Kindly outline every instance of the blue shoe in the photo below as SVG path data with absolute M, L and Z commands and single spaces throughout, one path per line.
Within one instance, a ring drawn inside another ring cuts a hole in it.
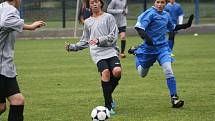
M 111 104 L 111 108 L 114 109 L 116 108 L 116 102 L 113 100 Z
M 111 115 L 115 115 L 116 113 L 111 107 L 111 110 L 109 110 L 110 114 Z

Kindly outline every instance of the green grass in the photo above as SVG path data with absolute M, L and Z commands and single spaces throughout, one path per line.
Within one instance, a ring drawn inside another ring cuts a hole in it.
M 132 55 L 127 55 L 127 58 L 122 60 L 123 74 L 118 87 L 113 96 L 117 103 L 116 115 L 111 117 L 110 121 L 195 121 L 211 121 L 215 119 L 215 86 L 214 82 L 215 62 L 215 53 L 214 42 L 215 35 L 200 35 L 197 37 L 190 35 L 178 35 L 176 38 L 176 42 L 174 54 L 176 55 L 176 61 L 173 65 L 174 72 L 177 80 L 177 88 L 179 95 L 185 102 L 185 106 L 180 109 L 175 109 L 171 108 L 168 92 L 163 72 L 157 63 L 152 67 L 147 77 L 145 78 L 140 78 L 135 69 L 134 60 Z M 17 67 L 19 85 L 25 97 L 26 103 L 24 115 L 25 115 L 25 121 L 90 121 L 90 113 L 93 108 L 99 105 L 103 105 L 103 99 L 101 86 L 98 72 L 96 67 L 93 63 L 89 54 L 88 49 L 82 51 L 69 53 L 64 50 L 64 40 L 19 40 L 16 44 L 15 62 Z M 142 41 L 137 37 L 128 37 L 127 47 L 140 43 Z M 1 121 L 6 121 L 8 111 L 1 116 Z M 78 40 L 70 40 L 72 43 Z

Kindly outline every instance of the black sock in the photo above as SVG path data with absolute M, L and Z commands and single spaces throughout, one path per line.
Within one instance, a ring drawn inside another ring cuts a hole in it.
M 122 77 L 118 77 L 118 78 L 112 75 L 111 74 L 111 78 L 110 81 L 111 79 L 112 88 L 111 92 L 113 93 L 115 89 L 119 83 L 119 81 L 121 78 Z
M 24 117 L 23 118 L 24 105 L 10 105 L 10 108 L 8 117 L 8 121 L 23 121 Z
M 121 53 L 124 53 L 126 45 L 126 40 L 121 40 Z
M 111 82 L 106 82 L 102 81 L 103 95 L 104 95 L 105 103 L 105 107 L 106 107 L 110 110 L 111 109 L 112 97 L 111 88 L 112 90 Z

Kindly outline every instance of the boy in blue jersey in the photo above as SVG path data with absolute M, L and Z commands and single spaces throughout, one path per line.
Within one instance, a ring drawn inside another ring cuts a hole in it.
M 164 71 L 167 83 L 170 93 L 172 105 L 172 107 L 177 108 L 183 107 L 184 101 L 178 99 L 178 98 L 176 90 L 176 82 L 171 65 L 171 51 L 168 45 L 168 43 L 166 39 L 166 34 L 167 30 L 170 31 L 176 31 L 181 29 L 185 29 L 191 26 L 193 18 L 193 15 L 191 15 L 188 21 L 188 23 L 180 25 L 177 25 L 173 24 L 169 15 L 166 11 L 163 11 L 165 6 L 166 2 L 165 0 L 155 0 L 154 5 L 139 16 L 136 24 L 135 27 L 140 37 L 146 41 L 138 47 L 134 49 L 129 49 L 128 53 L 136 55 L 136 67 L 140 76 L 144 78 L 147 74 L 150 68 L 156 61 L 157 60 Z
M 174 1 L 176 0 L 169 0 L 169 3 L 165 6 L 164 10 L 168 12 L 169 13 L 173 23 L 176 24 L 183 24 L 183 17 L 184 15 L 183 10 L 180 4 L 176 2 Z M 175 31 L 169 31 L 169 39 L 168 43 L 171 50 L 173 50 L 175 35 L 177 32 Z

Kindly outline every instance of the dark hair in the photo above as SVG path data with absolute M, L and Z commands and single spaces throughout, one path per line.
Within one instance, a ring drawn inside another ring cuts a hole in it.
M 104 1 L 103 0 L 99 0 L 102 5 L 101 7 L 102 9 L 104 5 Z
M 103 0 L 99 0 L 101 4 L 101 10 L 104 6 L 104 1 Z M 86 6 L 90 8 L 89 6 L 91 6 L 89 4 L 90 0 L 86 0 L 86 4 L 87 2 Z
M 10 2 L 14 0 L 0 0 L 0 4 L 1 3 L 8 1 Z

